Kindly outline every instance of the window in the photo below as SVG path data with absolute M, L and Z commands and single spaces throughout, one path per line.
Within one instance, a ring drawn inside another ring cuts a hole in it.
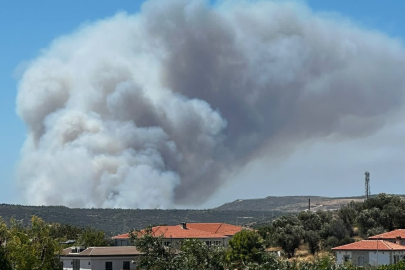
M 171 242 L 169 241 L 164 241 L 163 244 L 165 246 L 170 246 L 171 244 Z
M 214 241 L 214 245 L 217 246 L 221 246 L 222 244 L 222 242 L 220 241 Z
M 398 263 L 400 260 L 399 255 L 395 255 L 393 256 L 394 258 L 394 264 Z
M 105 265 L 105 270 L 113 270 L 112 266 L 112 262 L 106 262 Z
M 123 264 L 123 270 L 130 270 L 130 261 L 124 261 Z
M 358 259 L 358 266 L 362 267 L 363 265 L 364 267 L 364 257 L 363 256 L 359 256 Z
M 344 255 L 343 258 L 343 262 L 349 262 L 350 258 L 350 256 L 348 255 Z
M 211 246 L 212 244 L 212 242 L 210 241 L 205 241 L 206 245 Z
M 73 268 L 73 270 L 80 270 L 80 259 L 73 259 L 73 264 L 72 262 Z

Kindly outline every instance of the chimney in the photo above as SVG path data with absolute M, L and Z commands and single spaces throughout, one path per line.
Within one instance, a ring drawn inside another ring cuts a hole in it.
M 185 222 L 181 222 L 183 223 L 179 223 L 181 224 L 181 228 L 183 229 L 187 229 L 187 227 Z
M 402 240 L 401 236 L 397 236 L 396 239 L 396 244 L 401 244 L 401 240 Z

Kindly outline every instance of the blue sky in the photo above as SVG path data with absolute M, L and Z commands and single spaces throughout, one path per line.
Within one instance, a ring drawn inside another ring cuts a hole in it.
M 18 66 L 38 55 L 42 48 L 46 48 L 52 40 L 64 34 L 70 33 L 86 22 L 90 22 L 108 17 L 120 11 L 131 13 L 138 12 L 143 1 L 138 0 L 102 1 L 91 0 L 83 1 L 27 1 L 15 0 L 13 1 L 2 1 L 0 5 L 0 32 L 2 36 L 0 44 L 0 111 L 2 118 L 0 125 L 0 148 L 1 152 L 0 161 L 0 203 L 20 203 L 19 193 L 14 180 L 15 165 L 18 160 L 20 149 L 25 137 L 24 125 L 15 113 L 15 102 L 17 87 Z M 350 18 L 364 27 L 384 32 L 390 36 L 405 39 L 405 19 L 402 12 L 405 7 L 405 2 L 398 0 L 385 1 L 367 0 L 350 1 L 346 0 L 310 0 L 305 1 L 314 11 L 324 11 L 337 13 Z

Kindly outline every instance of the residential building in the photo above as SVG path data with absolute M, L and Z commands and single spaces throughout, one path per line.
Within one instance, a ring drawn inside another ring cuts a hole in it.
M 72 247 L 62 250 L 60 255 L 60 259 L 63 265 L 63 270 L 129 270 L 136 269 L 136 263 L 137 258 L 141 253 L 133 246 L 123 246 L 119 247 L 91 247 L 87 248 L 79 247 Z
M 396 230 L 395 230 L 381 234 L 370 237 L 368 238 L 370 239 L 379 240 L 383 240 L 388 241 L 394 243 L 400 244 L 405 246 L 405 229 L 398 229 Z
M 162 237 L 162 240 L 165 245 L 172 245 L 184 239 L 198 239 L 204 242 L 208 245 L 223 246 L 227 246 L 230 239 L 237 233 L 241 231 L 244 227 L 223 223 L 181 223 L 180 225 L 168 226 L 156 226 L 151 229 L 152 234 L 156 236 Z M 130 245 L 130 233 L 125 233 L 127 234 L 118 235 L 113 238 L 115 245 L 120 246 L 125 246 Z M 145 233 L 144 229 L 141 233 Z
M 351 261 L 354 265 L 359 266 L 372 266 L 387 265 L 394 264 L 401 260 L 405 259 L 405 246 L 383 240 L 363 240 L 357 242 L 333 248 L 332 250 L 335 254 L 336 260 L 338 264 L 342 264 L 346 262 Z

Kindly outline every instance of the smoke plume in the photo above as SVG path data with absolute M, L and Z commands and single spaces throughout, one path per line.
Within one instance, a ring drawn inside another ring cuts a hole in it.
M 405 50 L 401 43 L 380 33 L 360 28 L 344 18 L 329 18 L 324 14 L 317 14 L 299 3 L 260 1 L 231 1 L 212 6 L 203 1 L 151 1 L 145 3 L 138 14 L 130 15 L 123 13 L 82 27 L 74 33 L 58 38 L 31 63 L 21 78 L 17 100 L 17 112 L 26 124 L 28 133 L 18 170 L 18 179 L 29 204 L 61 204 L 73 207 L 169 208 L 180 204 L 197 205 L 206 200 L 221 185 L 230 180 L 225 176 L 263 155 L 274 155 L 273 146 L 285 143 L 296 147 L 308 140 L 336 136 L 343 139 L 370 135 L 382 128 L 403 109 L 405 79 L 403 72 L 405 65 Z

